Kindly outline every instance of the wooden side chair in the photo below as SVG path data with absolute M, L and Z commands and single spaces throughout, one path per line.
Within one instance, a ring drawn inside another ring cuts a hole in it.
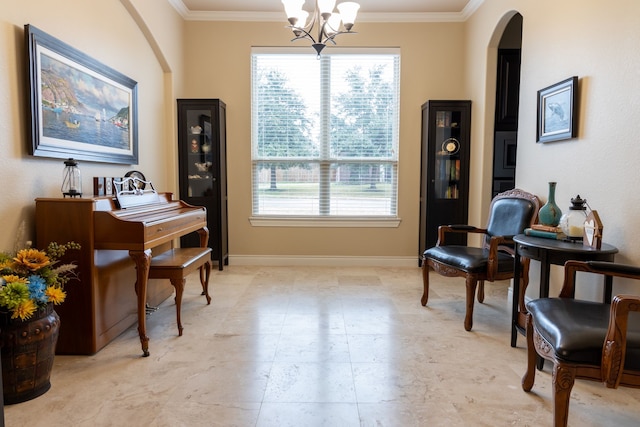
M 575 276 L 578 271 L 640 280 L 640 268 L 616 263 L 589 261 L 568 261 L 565 265 L 564 285 L 558 298 L 541 298 L 529 302 L 526 328 L 527 340 L 527 370 L 522 380 L 523 391 L 530 391 L 534 384 L 537 355 L 553 362 L 554 427 L 567 426 L 570 395 L 576 378 L 602 382 L 609 388 L 624 386 L 640 388 L 640 296 L 620 295 L 613 297 L 612 304 L 575 300 Z
M 537 196 L 518 189 L 515 189 L 498 194 L 491 202 L 488 223 L 485 229 L 467 225 L 454 225 L 440 226 L 438 230 L 438 240 L 436 246 L 428 249 L 423 254 L 423 294 L 421 300 L 423 306 L 427 305 L 429 293 L 429 272 L 431 268 L 440 275 L 451 277 L 466 277 L 466 311 L 464 326 L 467 331 L 472 330 L 474 302 L 477 288 L 477 298 L 481 304 L 484 300 L 484 281 L 507 280 L 514 276 L 514 247 L 513 236 L 523 233 L 525 228 L 529 227 L 536 222 L 540 203 Z M 446 245 L 446 233 L 478 233 L 484 235 L 482 247 L 477 247 L 458 245 Z M 523 257 L 521 281 L 526 286 L 528 275 L 529 259 Z

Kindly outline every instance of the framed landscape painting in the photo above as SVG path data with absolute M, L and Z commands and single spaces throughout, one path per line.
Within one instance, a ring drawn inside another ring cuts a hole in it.
M 131 79 L 53 37 L 30 25 L 25 25 L 25 39 L 27 60 L 30 124 L 30 154 L 37 156 L 93 161 L 111 163 L 138 164 L 137 95 L 137 83 Z
M 538 91 L 537 112 L 537 141 L 542 143 L 546 142 L 562 140 L 573 138 L 576 136 L 577 132 L 575 109 L 577 105 L 577 91 L 578 77 L 574 76 L 565 80 Z

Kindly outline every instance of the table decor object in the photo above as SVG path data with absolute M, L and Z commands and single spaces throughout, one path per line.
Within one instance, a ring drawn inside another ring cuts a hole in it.
M 548 182 L 548 195 L 547 202 L 540 208 L 539 213 L 539 222 L 544 225 L 555 226 L 559 224 L 562 213 L 561 209 L 559 207 L 555 202 L 555 198 L 556 182 Z
M 568 239 L 578 241 L 583 240 L 584 226 L 587 215 L 586 211 L 587 209 L 586 199 L 582 199 L 579 194 L 576 197 L 571 199 L 571 204 L 568 211 L 562 215 L 559 225 L 562 230 L 567 236 Z
M 592 210 L 587 216 L 584 222 L 584 228 L 583 243 L 585 246 L 589 246 L 593 248 L 600 249 L 602 245 L 602 241 L 603 225 L 600 219 L 598 212 L 596 210 Z

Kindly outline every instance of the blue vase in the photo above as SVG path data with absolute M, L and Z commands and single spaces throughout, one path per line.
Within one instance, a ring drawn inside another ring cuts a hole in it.
M 555 226 L 559 224 L 562 214 L 561 210 L 555 202 L 555 194 L 556 182 L 549 182 L 549 192 L 547 202 L 540 208 L 539 213 L 539 223 L 544 225 Z

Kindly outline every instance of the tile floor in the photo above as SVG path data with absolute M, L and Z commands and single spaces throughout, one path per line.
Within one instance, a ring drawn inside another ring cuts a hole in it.
M 184 335 L 178 338 L 172 297 L 148 320 L 151 356 L 143 359 L 135 327 L 131 328 L 94 356 L 56 356 L 51 390 L 39 398 L 5 408 L 6 426 L 419 426 L 551 426 L 551 379 L 548 366 L 538 376 L 532 393 L 523 392 L 519 383 L 525 368 L 524 338 L 519 337 L 517 349 L 509 346 L 509 306 L 506 282 L 487 284 L 485 304 L 477 305 L 472 333 L 463 330 L 464 302 L 464 280 L 433 275 L 429 307 L 420 306 L 421 273 L 419 268 L 392 268 L 258 267 L 230 266 L 221 272 L 215 271 L 211 281 L 212 305 L 206 306 L 194 274 L 189 280 L 183 302 Z M 570 426 L 637 426 L 640 422 L 640 389 L 607 390 L 602 384 L 578 381 L 571 401 Z

